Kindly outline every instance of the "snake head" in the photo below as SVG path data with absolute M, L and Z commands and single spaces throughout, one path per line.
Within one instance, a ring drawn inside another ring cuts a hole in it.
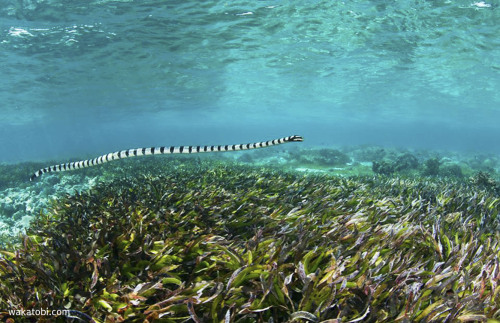
M 289 137 L 288 136 L 288 141 L 301 142 L 303 141 L 303 137 L 298 135 L 293 135 Z

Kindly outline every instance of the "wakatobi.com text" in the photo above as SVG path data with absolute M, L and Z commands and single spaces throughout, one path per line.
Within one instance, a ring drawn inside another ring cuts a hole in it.
M 27 310 L 19 309 L 8 310 L 8 314 L 11 316 L 28 316 L 26 317 L 33 316 L 67 316 L 71 315 L 69 310 L 64 310 L 60 309 L 56 310 L 44 309 L 29 309 Z

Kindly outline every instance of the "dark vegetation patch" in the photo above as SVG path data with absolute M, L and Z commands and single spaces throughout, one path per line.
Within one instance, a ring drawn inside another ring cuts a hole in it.
M 9 164 L 0 164 L 0 191 L 9 187 L 25 186 L 29 184 L 27 181 L 31 175 L 34 171 L 47 166 L 45 163 L 39 163 L 27 162 L 13 165 Z
M 386 176 L 348 179 L 329 176 L 305 176 L 264 168 L 255 168 L 193 160 L 176 160 L 168 164 L 146 159 L 119 179 L 100 184 L 92 190 L 60 199 L 34 223 L 19 245 L 0 252 L 0 319 L 8 319 L 5 309 L 72 309 L 71 315 L 103 322 L 185 321 L 204 322 L 280 322 L 292 320 L 314 322 L 339 319 L 370 322 L 383 321 L 482 321 L 500 316 L 499 276 L 499 196 L 481 184 L 435 178 L 415 179 L 393 179 Z M 54 321 L 54 317 L 39 317 L 40 321 Z

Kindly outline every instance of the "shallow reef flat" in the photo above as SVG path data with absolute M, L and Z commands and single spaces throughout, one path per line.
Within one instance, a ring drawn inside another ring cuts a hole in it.
M 500 199 L 496 192 L 470 182 L 438 178 L 395 178 L 379 176 L 345 178 L 324 174 L 311 174 L 197 159 L 184 159 L 169 163 L 148 159 L 118 177 L 96 183 L 91 189 L 69 194 L 56 200 L 36 218 L 19 243 L 0 250 L 0 319 L 21 319 L 9 315 L 6 309 L 70 309 L 69 315 L 82 321 L 109 322 L 213 322 L 382 322 L 389 321 L 412 322 L 493 322 L 500 317 L 500 223 L 498 219 Z M 41 322 L 66 321 L 65 317 L 37 317 Z
M 292 146 L 282 149 L 276 147 L 248 152 L 186 156 L 141 157 L 141 159 L 124 160 L 69 172 L 46 174 L 32 182 L 27 180 L 35 170 L 52 165 L 60 164 L 62 160 L 39 163 L 30 162 L 15 164 L 0 164 L 0 248 L 6 241 L 10 241 L 28 228 L 32 220 L 42 211 L 47 210 L 52 200 L 56 200 L 65 195 L 88 190 L 100 182 L 108 182 L 139 171 L 147 171 L 148 167 L 158 167 L 162 164 L 174 165 L 185 160 L 212 161 L 253 166 L 277 167 L 298 172 L 335 175 L 347 177 L 360 176 L 376 176 L 414 178 L 422 181 L 425 178 L 441 178 L 469 182 L 500 195 L 500 159 L 498 155 L 487 153 L 474 153 L 421 150 L 372 146 L 347 146 L 334 148 L 325 146 L 304 148 Z M 92 158 L 92 156 L 79 157 L 72 160 Z

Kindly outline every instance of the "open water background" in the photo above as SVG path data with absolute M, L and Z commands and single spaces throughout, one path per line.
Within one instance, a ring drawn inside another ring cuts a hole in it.
M 305 146 L 366 144 L 500 153 L 500 10 L 498 1 L 408 1 L 180 1 L 0 0 L 0 162 L 14 162 L 94 156 L 113 151 L 144 146 L 226 144 L 253 142 L 298 134 L 306 137 Z

